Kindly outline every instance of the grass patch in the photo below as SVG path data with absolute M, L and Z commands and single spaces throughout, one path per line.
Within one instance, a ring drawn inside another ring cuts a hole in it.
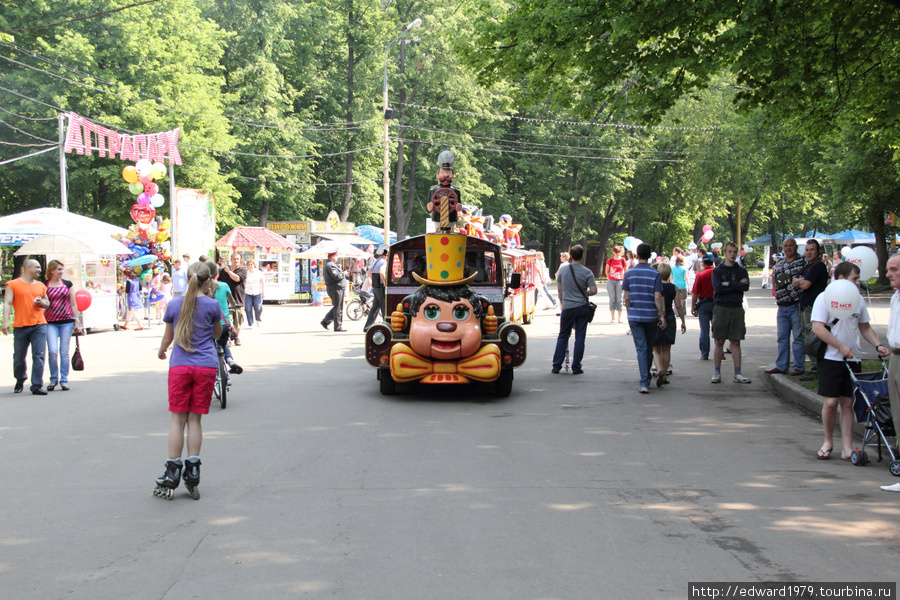
M 878 360 L 862 360 L 862 372 L 879 372 L 882 368 L 882 363 Z M 808 381 L 797 381 L 802 387 L 815 393 L 817 393 L 818 385 L 818 378 Z

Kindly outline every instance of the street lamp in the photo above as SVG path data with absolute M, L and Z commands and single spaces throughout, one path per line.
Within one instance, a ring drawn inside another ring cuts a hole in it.
M 384 148 L 383 165 L 384 223 L 384 245 L 390 245 L 390 223 L 389 164 L 389 121 L 396 114 L 388 107 L 388 85 L 387 72 L 388 58 L 390 47 L 409 31 L 421 25 L 423 19 L 417 18 L 404 27 L 398 35 L 387 44 L 385 54 L 383 92 L 383 144 Z

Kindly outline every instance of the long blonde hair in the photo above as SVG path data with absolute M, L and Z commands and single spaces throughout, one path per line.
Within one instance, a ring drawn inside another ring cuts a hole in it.
M 198 294 L 204 293 L 210 279 L 210 273 L 204 262 L 195 262 L 189 266 L 187 275 L 189 281 L 175 331 L 175 342 L 190 354 L 196 351 L 193 345 L 193 335 L 194 323 L 193 314 L 196 307 Z

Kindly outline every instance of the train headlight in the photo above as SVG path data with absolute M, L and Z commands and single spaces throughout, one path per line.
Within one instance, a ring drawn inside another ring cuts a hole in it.
M 382 331 L 376 331 L 372 336 L 372 341 L 374 344 L 379 346 L 384 344 L 387 339 L 385 335 Z
M 512 346 L 516 346 L 520 342 L 520 338 L 519 334 L 515 331 L 509 331 L 506 336 L 506 343 Z

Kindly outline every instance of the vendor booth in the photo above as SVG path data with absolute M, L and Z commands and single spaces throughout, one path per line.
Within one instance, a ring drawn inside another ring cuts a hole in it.
M 359 235 L 353 222 L 341 222 L 338 214 L 332 210 L 324 221 L 306 220 L 300 221 L 268 222 L 266 227 L 300 246 L 304 250 L 325 241 L 344 242 L 359 249 L 367 249 L 371 246 L 370 253 L 380 244 L 375 240 Z M 316 280 L 320 279 L 319 264 L 315 259 L 303 258 L 295 254 L 295 285 L 293 298 L 302 301 L 315 302 Z
M 22 245 L 15 255 L 22 256 L 42 257 L 44 265 L 54 259 L 61 261 L 65 266 L 65 278 L 73 282 L 74 289 L 79 290 L 83 289 L 90 292 L 92 299 L 90 307 L 82 313 L 82 325 L 86 331 L 101 328 L 118 328 L 116 261 L 117 255 L 130 255 L 131 251 L 113 238 L 78 236 L 49 235 L 36 238 Z
M 294 293 L 296 282 L 296 274 L 294 254 L 300 249 L 298 245 L 264 227 L 246 227 L 240 226 L 233 229 L 220 239 L 215 245 L 220 255 L 230 262 L 232 253 L 238 253 L 242 263 L 251 260 L 255 262 L 264 275 L 265 279 L 264 300 L 282 303 L 290 299 Z
M 330 299 L 327 295 L 326 288 L 322 275 L 322 265 L 327 256 L 336 252 L 338 260 L 344 270 L 350 270 L 351 261 L 366 260 L 373 258 L 371 254 L 365 252 L 346 242 L 326 239 L 297 255 L 297 258 L 309 263 L 311 276 L 311 288 L 313 292 L 313 304 L 318 306 L 330 303 Z

